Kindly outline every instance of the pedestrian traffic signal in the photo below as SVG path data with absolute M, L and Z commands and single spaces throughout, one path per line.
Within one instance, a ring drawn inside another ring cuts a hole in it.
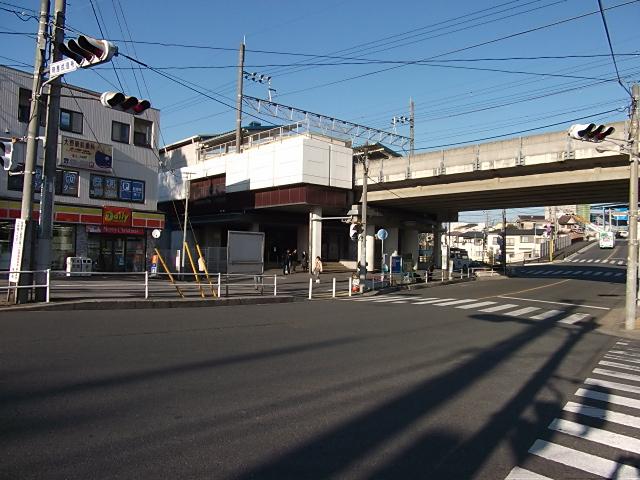
M 9 141 L 0 141 L 0 156 L 2 160 L 4 170 L 7 171 L 11 170 L 12 162 L 13 144 Z
M 112 57 L 118 53 L 118 49 L 116 45 L 108 41 L 96 39 L 84 35 L 80 35 L 77 40 L 73 39 L 59 45 L 59 49 L 63 55 L 72 59 L 82 68 L 87 68 L 101 64 L 110 61 Z
M 603 142 L 607 137 L 615 132 L 615 128 L 611 126 L 607 127 L 606 125 L 597 125 L 593 123 L 588 124 L 580 124 L 572 125 L 567 132 L 570 137 L 578 140 L 594 142 Z
M 101 95 L 100 100 L 103 106 L 126 112 L 135 115 L 139 115 L 152 106 L 148 100 L 139 100 L 135 97 L 131 96 L 127 96 L 120 92 L 108 91 L 110 92 L 105 92 Z
M 357 240 L 359 235 L 363 233 L 363 228 L 362 223 L 358 222 L 354 223 L 351 223 L 349 233 L 350 238 L 354 241 Z

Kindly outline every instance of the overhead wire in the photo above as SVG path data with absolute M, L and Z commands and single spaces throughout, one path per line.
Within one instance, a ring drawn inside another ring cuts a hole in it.
M 632 96 L 631 91 L 623 84 L 619 73 L 615 55 L 614 53 L 610 35 L 603 7 L 601 0 L 598 0 L 598 4 L 601 17 L 603 23 L 610 52 L 612 61 L 615 68 L 616 73 L 618 82 L 622 88 L 626 91 L 629 96 Z

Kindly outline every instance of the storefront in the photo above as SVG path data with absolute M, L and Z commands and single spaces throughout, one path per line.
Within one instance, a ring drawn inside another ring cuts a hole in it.
M 143 272 L 147 267 L 155 246 L 151 233 L 155 229 L 164 229 L 164 215 L 153 212 L 136 211 L 125 207 L 113 206 L 105 206 L 101 208 L 68 206 L 56 204 L 55 209 L 52 244 L 51 265 L 52 270 L 65 270 L 67 256 L 76 256 L 92 258 L 94 271 L 117 272 Z M 20 216 L 20 203 L 15 201 L 0 200 L 0 269 L 9 269 L 15 219 Z M 33 211 L 34 220 L 38 221 L 39 213 L 37 203 Z

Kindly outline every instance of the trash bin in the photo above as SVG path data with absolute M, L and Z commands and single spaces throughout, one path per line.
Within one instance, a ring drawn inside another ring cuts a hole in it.
M 81 265 L 81 275 L 84 276 L 91 276 L 92 269 L 93 263 L 92 259 L 84 257 L 80 257 Z
M 68 277 L 73 276 L 77 276 L 81 275 L 82 271 L 82 257 L 66 257 L 66 276 Z

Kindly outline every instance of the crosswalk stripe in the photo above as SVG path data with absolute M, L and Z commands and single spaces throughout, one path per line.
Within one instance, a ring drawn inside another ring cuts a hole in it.
M 614 273 L 612 272 L 605 272 L 604 275 L 605 277 L 610 276 Z
M 564 311 L 560 310 L 548 310 L 537 315 L 530 317 L 531 319 L 540 320 L 544 320 L 558 315 L 564 313 Z
M 586 276 L 592 275 L 593 273 L 593 271 L 585 271 L 584 274 Z
M 387 303 L 398 304 L 404 304 L 408 302 L 410 300 L 394 300 Z M 382 301 L 381 303 L 383 303 Z
M 623 276 L 622 275 L 624 274 L 621 272 L 617 273 L 616 272 L 615 277 Z
M 594 263 L 600 263 L 601 260 L 600 259 L 596 259 L 595 258 Z
M 607 353 L 610 353 L 620 355 L 627 357 L 636 358 L 640 358 L 640 354 L 634 353 L 628 351 L 620 350 L 611 350 Z
M 538 307 L 525 307 L 520 309 L 506 313 L 506 315 L 516 317 L 521 316 L 534 311 L 540 310 L 540 308 Z
M 618 264 L 619 265 L 623 265 L 624 263 L 624 261 L 618 261 L 617 265 Z
M 462 309 L 467 309 L 478 308 L 484 306 L 492 305 L 498 303 L 494 301 L 484 301 L 480 302 L 471 304 L 463 305 L 455 307 L 455 308 Z
M 587 378 L 584 383 L 588 385 L 598 386 L 606 388 L 640 394 L 640 387 L 632 385 L 625 384 L 603 380 L 591 378 Z
M 554 480 L 549 477 L 544 476 L 523 468 L 516 466 L 511 471 L 505 480 Z
M 636 366 L 632 366 L 616 362 L 612 362 L 604 360 L 601 361 L 597 363 L 600 365 L 604 365 L 603 366 L 620 368 L 620 369 L 633 371 L 638 372 L 640 372 L 640 367 Z
M 582 259 L 578 262 L 583 263 L 587 260 L 586 259 Z
M 628 374 L 610 370 L 604 369 L 594 368 L 593 373 L 601 375 L 629 380 L 634 381 L 640 382 L 640 376 L 636 375 Z
M 377 303 L 397 302 L 399 301 L 406 302 L 412 299 L 410 298 L 405 297 L 403 298 L 386 298 L 373 300 L 372 302 Z
M 509 309 L 519 306 L 516 304 L 501 304 L 503 305 L 499 305 L 479 310 L 482 312 L 491 313 Z
M 376 296 L 359 298 L 354 299 L 354 301 L 360 301 L 364 302 L 367 301 L 372 302 L 376 302 L 388 300 L 392 300 L 390 299 L 396 300 L 404 298 L 407 298 L 397 295 L 390 296 L 386 295 L 381 297 L 380 296 Z
M 439 303 L 434 303 L 434 305 L 439 306 L 447 306 L 459 304 L 473 302 L 477 300 L 475 299 L 466 299 L 462 300 L 459 300 L 447 301 L 443 303 L 437 302 Z
M 608 264 L 614 264 L 615 266 L 616 262 L 617 261 L 613 260 L 608 262 L 610 263 Z
M 554 419 L 548 427 L 549 429 L 604 445 L 635 453 L 640 453 L 640 440 L 635 438 L 600 429 L 563 419 Z
M 616 344 L 623 345 L 628 346 L 626 345 L 630 345 L 626 342 L 625 342 L 620 341 L 616 342 Z
M 540 273 L 541 272 L 543 271 L 541 270 L 533 270 L 535 271 L 531 271 L 528 273 L 536 275 Z
M 636 399 L 613 394 L 588 389 L 580 388 L 575 393 L 576 396 L 597 400 L 609 403 L 623 406 L 636 409 L 640 409 L 640 400 Z
M 640 428 L 640 417 L 635 416 L 603 409 L 573 402 L 568 402 L 562 410 L 610 422 L 635 428 Z
M 602 272 L 600 271 L 598 271 L 594 273 L 594 276 L 598 276 L 602 275 Z
M 559 463 L 606 478 L 613 478 L 613 475 L 617 475 L 617 478 L 634 478 L 638 475 L 635 467 L 620 463 L 553 443 L 538 439 L 529 450 L 529 452 L 546 459 Z
M 580 313 L 576 313 L 571 315 L 570 315 L 561 320 L 559 320 L 559 323 L 570 324 L 574 324 L 590 316 L 588 315 L 590 314 Z
M 593 261 L 593 259 L 589 259 L 588 258 L 587 263 L 592 263 Z
M 438 299 L 428 299 L 420 301 L 413 302 L 414 305 L 421 305 L 426 304 L 443 301 L 454 300 L 456 299 L 452 298 L 440 298 Z
M 606 354 L 605 353 L 604 358 L 612 360 L 616 360 L 620 361 L 629 362 L 635 364 L 640 364 L 640 360 L 626 357 L 619 355 Z

